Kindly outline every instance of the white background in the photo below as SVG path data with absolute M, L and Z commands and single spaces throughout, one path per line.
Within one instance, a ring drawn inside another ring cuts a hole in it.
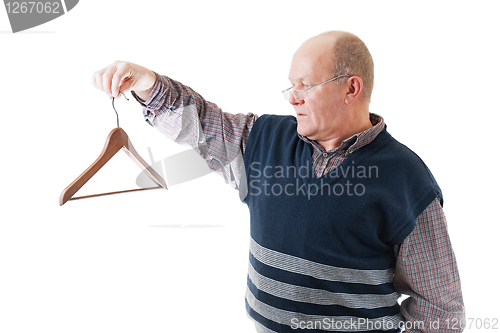
M 135 62 L 187 84 L 228 112 L 292 114 L 293 110 L 279 93 L 288 86 L 288 69 L 292 54 L 303 40 L 327 30 L 347 30 L 360 36 L 371 50 L 375 63 L 376 77 L 371 110 L 385 117 L 389 132 L 420 155 L 443 188 L 449 232 L 458 262 L 468 318 L 500 318 L 498 299 L 498 149 L 499 95 L 500 57 L 497 1 L 434 1 L 430 2 L 376 1 L 100 1 L 82 0 L 74 9 L 58 19 L 21 33 L 12 35 L 5 10 L 0 7 L 0 133 L 1 137 L 0 308 L 0 332 L 253 332 L 253 324 L 247 319 L 244 306 L 249 224 L 248 208 L 239 202 L 238 195 L 215 174 L 172 187 L 169 191 L 155 190 L 68 202 L 58 206 L 59 193 L 94 161 L 117 122 L 109 99 L 90 84 L 91 73 L 119 59 Z M 157 161 L 188 148 L 175 145 L 143 121 L 140 104 L 122 99 L 117 102 L 121 126 L 126 130 L 139 153 L 149 162 L 148 146 Z M 81 190 L 83 194 L 134 187 L 139 168 L 121 151 Z

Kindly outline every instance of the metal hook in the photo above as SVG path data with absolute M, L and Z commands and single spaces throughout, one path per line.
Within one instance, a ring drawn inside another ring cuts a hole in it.
M 114 105 L 115 96 L 114 98 L 113 96 L 112 101 L 112 106 L 116 114 L 117 118 L 117 127 L 119 127 L 119 117 L 116 109 Z M 129 100 L 123 92 L 119 92 L 119 94 L 121 93 L 125 98 L 128 101 Z

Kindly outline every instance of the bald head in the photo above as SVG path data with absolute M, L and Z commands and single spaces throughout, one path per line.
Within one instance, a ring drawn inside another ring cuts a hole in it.
M 370 53 L 368 49 L 361 39 L 355 35 L 344 31 L 329 31 L 313 37 L 304 42 L 297 51 L 303 54 L 306 52 L 316 56 L 318 59 L 322 58 L 323 68 L 318 68 L 318 70 L 325 70 L 329 71 L 332 77 L 344 74 L 354 75 L 360 77 L 363 83 L 363 88 L 362 95 L 363 99 L 369 102 L 373 88 L 374 76 L 374 64 Z M 339 84 L 343 83 L 345 79 L 335 81 Z M 331 59 L 328 61 L 324 61 L 326 57 Z

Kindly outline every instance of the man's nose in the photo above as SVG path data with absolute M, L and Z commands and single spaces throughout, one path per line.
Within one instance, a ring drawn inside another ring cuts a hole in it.
M 304 103 L 304 100 L 302 98 L 298 98 L 296 93 L 291 93 L 289 99 L 289 103 L 293 105 L 300 105 Z

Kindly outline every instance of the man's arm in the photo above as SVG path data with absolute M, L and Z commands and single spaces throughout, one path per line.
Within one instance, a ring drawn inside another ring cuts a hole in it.
M 417 219 L 415 228 L 411 234 L 404 240 L 399 249 L 394 280 L 394 286 L 399 293 L 411 296 L 403 301 L 401 307 L 401 312 L 410 327 L 406 332 L 412 333 L 419 332 L 463 332 L 462 326 L 465 321 L 465 310 L 462 296 L 460 279 L 454 253 L 451 244 L 447 230 L 446 219 L 439 200 L 435 199 Z M 426 329 L 421 329 L 423 324 Z
M 243 164 L 243 154 L 250 131 L 257 116 L 251 113 L 245 114 L 232 114 L 223 112 L 216 104 L 207 101 L 199 94 L 189 87 L 182 84 L 165 76 L 159 75 L 141 66 L 125 62 L 118 61 L 103 69 L 94 73 L 92 83 L 98 88 L 104 91 L 109 97 L 117 96 L 120 91 L 132 90 L 132 94 L 143 107 L 144 116 L 147 122 L 171 139 L 180 144 L 187 144 L 197 151 L 206 161 L 210 168 L 223 176 L 225 180 L 235 188 L 239 188 L 241 175 L 244 171 Z

